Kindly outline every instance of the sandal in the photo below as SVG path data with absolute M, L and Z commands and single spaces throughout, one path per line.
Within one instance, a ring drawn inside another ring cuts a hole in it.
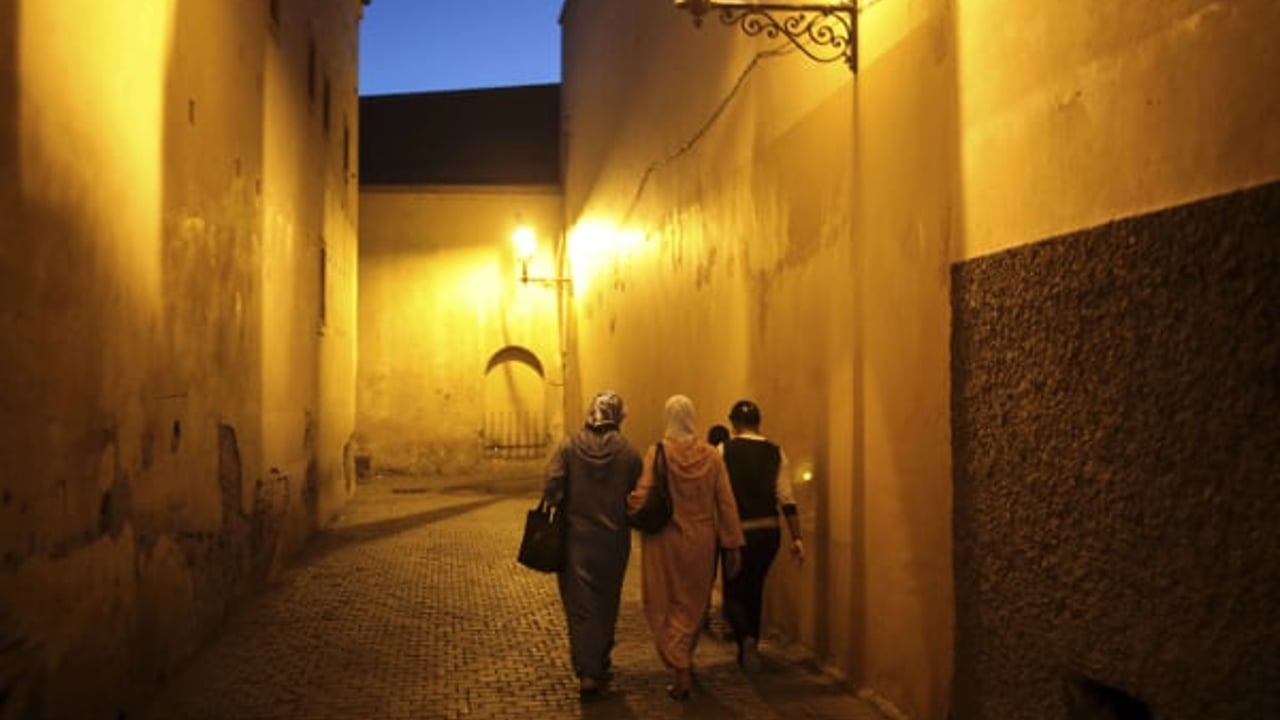
M 687 687 L 680 688 L 673 684 L 666 685 L 666 692 L 671 699 L 678 701 L 689 700 L 692 691 Z

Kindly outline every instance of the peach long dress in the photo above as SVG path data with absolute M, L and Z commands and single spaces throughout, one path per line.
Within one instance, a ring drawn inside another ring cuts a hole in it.
M 718 548 L 741 548 L 745 543 L 734 498 L 723 460 L 715 448 L 698 437 L 683 441 L 668 437 L 663 441 L 668 470 L 668 478 L 674 509 L 672 522 L 658 533 L 644 535 L 642 539 L 642 598 L 647 621 L 658 653 L 667 666 L 679 670 L 691 670 L 694 642 L 700 629 L 711 591 Z M 642 476 L 627 500 L 632 511 L 642 506 L 653 483 L 654 446 L 650 446 L 645 455 Z

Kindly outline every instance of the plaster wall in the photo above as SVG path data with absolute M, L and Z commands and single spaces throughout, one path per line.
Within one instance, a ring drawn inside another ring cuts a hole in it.
M 565 187 L 569 248 L 575 280 L 569 394 L 616 386 L 632 406 L 626 432 L 641 444 L 659 436 L 662 401 L 679 391 L 696 401 L 703 427 L 721 421 L 738 397 L 754 397 L 764 409 L 764 432 L 782 442 L 795 467 L 811 561 L 799 569 L 781 556 L 770 577 L 766 612 L 770 626 L 806 643 L 852 682 L 912 717 L 944 718 L 948 705 L 952 622 L 947 364 L 948 277 L 957 159 L 953 37 L 945 3 L 920 3 L 865 19 L 863 65 L 856 78 L 841 64 L 819 65 L 782 45 L 749 38 L 709 20 L 701 30 L 668 5 L 615 2 L 567 2 L 563 16 L 567 161 Z M 627 27 L 627 34 L 600 32 L 603 27 Z
M 527 459 L 486 455 L 484 445 L 499 441 L 503 414 L 521 412 L 540 419 L 521 439 L 547 443 L 563 434 L 560 314 L 563 284 L 522 281 L 511 238 L 516 227 L 527 224 L 538 236 L 538 250 L 528 266 L 529 278 L 553 278 L 560 272 L 557 251 L 561 244 L 562 198 L 558 188 L 530 186 L 492 187 L 365 187 L 361 193 L 361 239 L 359 273 L 359 310 L 358 453 L 368 458 L 370 471 L 446 477 L 479 473 L 538 476 L 551 446 L 526 449 Z M 522 348 L 537 358 L 541 378 L 522 362 L 490 364 L 504 348 Z
M 871 4 L 859 17 L 860 59 L 856 86 L 854 232 L 857 352 L 855 359 L 857 454 L 865 527 L 865 652 L 863 683 L 902 714 L 912 718 L 948 717 L 954 631 L 951 548 L 951 442 L 949 424 L 949 256 L 958 238 L 958 136 L 954 2 L 933 1 Z
M 1280 174 L 1280 91 L 1271 80 L 1280 70 L 1280 56 L 1274 49 L 1274 30 L 1280 27 L 1280 6 L 1269 0 L 1143 0 L 1121 3 L 1090 2 L 1044 5 L 997 0 L 966 0 L 956 3 L 962 142 L 964 242 L 956 246 L 956 259 L 967 259 L 1104 223 L 1264 183 Z
M 236 598 L 265 579 L 347 496 L 342 449 L 354 426 L 355 182 L 343 169 L 343 121 L 354 127 L 358 2 L 281 0 L 274 21 L 265 2 L 150 2 L 142 12 L 123 12 L 115 2 L 52 3 L 17 1 L 0 8 L 0 230 L 0 329 L 7 346 L 0 358 L 0 453 L 9 463 L 0 498 L 0 718 L 115 718 L 142 701 L 213 630 Z M 321 236 L 327 244 L 325 335 L 319 336 Z M 324 85 L 328 85 L 329 129 L 324 129 Z

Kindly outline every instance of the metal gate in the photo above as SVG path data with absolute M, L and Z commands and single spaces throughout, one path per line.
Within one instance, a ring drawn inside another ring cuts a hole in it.
M 488 459 L 540 459 L 546 454 L 550 439 L 547 431 L 544 417 L 540 414 L 515 411 L 487 413 L 482 437 L 484 457 Z

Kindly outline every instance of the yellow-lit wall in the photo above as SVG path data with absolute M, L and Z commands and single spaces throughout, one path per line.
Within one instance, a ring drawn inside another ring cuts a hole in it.
M 865 629 L 861 682 L 909 717 L 942 720 L 948 713 L 954 633 L 951 548 L 950 337 L 949 256 L 956 235 L 957 137 L 953 3 L 943 0 L 878 3 L 860 15 L 860 57 L 856 89 L 855 156 L 857 180 L 852 198 L 858 219 L 852 238 L 856 268 L 858 341 L 855 419 L 864 526 L 865 575 L 861 590 Z
M 1267 182 L 1280 176 L 1280 85 L 1271 81 L 1280 71 L 1274 36 L 1280 25 L 1280 5 L 1270 0 L 1203 1 L 1199 0 L 1025 4 L 996 0 L 964 0 L 955 11 L 959 50 L 960 114 L 964 131 L 962 146 L 964 241 L 955 247 L 956 259 L 968 259 L 1082 228 Z
M 632 408 L 625 432 L 643 444 L 659 436 L 662 401 L 671 393 L 688 393 L 698 407 L 702 427 L 724 422 L 733 400 L 751 396 L 763 407 L 763 432 L 781 442 L 798 474 L 811 471 L 812 482 L 799 482 L 799 498 L 811 559 L 801 568 L 780 556 L 767 586 L 767 623 L 808 645 L 858 686 L 873 685 L 922 718 L 944 716 L 950 653 L 949 477 L 946 435 L 946 259 L 935 218 L 947 204 L 929 187 L 897 196 L 863 220 L 854 201 L 859 169 L 891 167 L 913 155 L 918 166 L 935 162 L 938 147 L 890 147 L 912 129 L 904 105 L 913 96 L 885 80 L 875 99 L 888 104 L 874 140 L 887 144 L 874 158 L 861 158 L 855 146 L 873 137 L 854 133 L 862 100 L 852 74 L 842 64 L 816 65 L 781 42 L 757 42 L 708 19 L 701 31 L 669 5 L 610 2 L 568 2 L 564 17 L 566 212 L 577 314 L 571 347 L 569 394 L 586 395 L 602 386 L 617 386 Z M 909 254 L 894 246 L 904 225 L 911 230 Z M 882 237 L 855 243 L 859 227 Z M 914 263 L 937 258 L 924 278 Z M 949 130 L 946 117 L 922 120 Z M 626 35 L 600 31 L 627 26 Z
M 0 631 L 5 647 L 3 717 L 117 717 L 142 698 L 210 633 L 236 598 L 266 578 L 350 493 L 343 452 L 354 429 L 356 206 L 354 147 L 343 148 L 344 128 L 355 138 L 358 0 L 281 0 L 276 21 L 264 1 L 166 0 L 127 6 L 105 0 L 62 2 L 18 0 L 0 8 L 0 230 L 0 332 L 7 340 L 0 364 L 0 453 L 9 463 L 0 492 Z M 313 92 L 308 92 L 309 43 L 314 43 Z M 323 127 L 327 84 L 330 127 Z
M 564 8 L 565 200 L 576 314 L 569 333 L 567 412 L 599 386 L 617 386 L 633 408 L 627 431 L 640 443 L 658 435 L 661 400 L 675 391 L 694 397 L 704 426 L 719 421 L 737 396 L 754 396 L 764 407 L 765 427 L 815 479 L 800 491 L 806 531 L 814 540 L 814 561 L 800 571 L 780 559 L 770 580 L 767 620 L 811 646 L 885 706 L 908 717 L 942 720 L 951 708 L 955 622 L 952 508 L 951 380 L 969 375 L 952 357 L 952 273 L 965 261 L 1113 220 L 1264 183 L 1280 176 L 1280 58 L 1268 29 L 1280 27 L 1280 6 L 1267 0 L 1048 4 L 995 0 L 860 2 L 858 73 L 811 62 L 794 53 L 756 57 L 786 42 L 753 39 L 708 17 L 700 30 L 668 3 L 569 0 Z M 977 685 L 966 692 L 1002 692 Z
M 546 453 L 538 448 L 529 460 L 485 459 L 485 414 L 495 412 L 493 397 L 486 400 L 486 371 L 492 358 L 506 347 L 522 348 L 535 355 L 543 370 L 539 402 L 546 410 L 544 440 L 558 438 L 563 431 L 559 288 L 555 283 L 521 283 L 511 236 L 521 224 L 535 230 L 539 249 L 528 267 L 531 278 L 556 276 L 561 234 L 562 199 L 558 188 L 529 186 L 495 187 L 365 187 L 361 192 L 359 311 L 358 453 L 375 472 L 451 477 L 481 472 L 535 476 L 540 472 Z

